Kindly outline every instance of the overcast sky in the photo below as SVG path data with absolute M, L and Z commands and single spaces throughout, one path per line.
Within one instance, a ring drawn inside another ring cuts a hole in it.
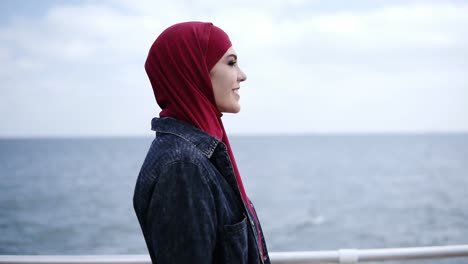
M 151 87 L 143 67 L 149 48 L 159 33 L 173 23 L 195 20 L 212 22 L 228 33 L 239 56 L 239 64 L 249 77 L 241 87 L 241 114 L 226 114 L 223 118 L 229 134 L 282 133 L 464 132 L 468 131 L 468 1 L 335 1 L 291 0 L 249 1 L 245 0 L 229 1 L 16 1 L 2 0 L 0 7 L 0 136 L 36 136 L 151 135 L 150 120 L 161 111 L 155 102 Z

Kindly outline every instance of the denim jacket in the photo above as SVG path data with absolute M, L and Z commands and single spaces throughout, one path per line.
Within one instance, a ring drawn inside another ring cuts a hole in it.
M 263 250 L 262 255 L 259 249 L 254 217 L 250 212 L 241 198 L 230 159 L 227 152 L 226 145 L 210 135 L 190 125 L 172 118 L 153 118 L 152 129 L 156 131 L 156 137 L 152 143 L 137 179 L 133 200 L 135 210 L 153 263 L 163 264 L 168 263 L 260 263 L 269 264 L 270 262 L 263 234 L 259 225 Z

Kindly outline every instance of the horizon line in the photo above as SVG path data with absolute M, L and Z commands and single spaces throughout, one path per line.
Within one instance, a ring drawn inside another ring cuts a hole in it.
M 345 136 L 354 135 L 358 136 L 389 135 L 463 135 L 468 135 L 468 131 L 373 131 L 369 132 L 363 131 L 355 131 L 351 132 L 346 132 L 257 132 L 251 133 L 253 132 L 245 133 L 247 132 L 228 133 L 229 136 L 238 137 L 280 136 Z M 17 139 L 84 139 L 115 138 L 150 138 L 154 137 L 154 131 L 153 133 L 143 134 L 36 134 L 4 135 L 0 135 L 0 140 Z

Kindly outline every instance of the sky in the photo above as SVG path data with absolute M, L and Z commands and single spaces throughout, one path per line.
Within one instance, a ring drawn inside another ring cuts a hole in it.
M 224 1 L 192 1 L 188 0 L 158 1 L 103 0 L 99 1 L 62 1 L 2 0 L 0 6 L 0 137 L 85 136 L 133 136 L 152 135 L 149 122 L 160 113 L 143 66 L 149 49 L 158 35 L 170 25 L 184 21 L 209 21 L 228 33 L 239 56 L 239 64 L 248 77 L 240 89 L 242 110 L 239 114 L 224 114 L 223 119 L 228 134 L 376 133 L 468 133 L 468 6 L 468 1 L 363 0 L 359 1 L 316 0 Z

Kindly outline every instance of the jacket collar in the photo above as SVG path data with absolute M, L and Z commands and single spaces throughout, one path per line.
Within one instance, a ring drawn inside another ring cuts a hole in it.
M 209 158 L 211 157 L 218 144 L 221 143 L 219 140 L 203 131 L 189 124 L 170 117 L 158 118 L 153 118 L 151 123 L 153 131 L 164 133 L 172 134 L 182 138 L 186 140 L 196 146 L 203 154 Z

